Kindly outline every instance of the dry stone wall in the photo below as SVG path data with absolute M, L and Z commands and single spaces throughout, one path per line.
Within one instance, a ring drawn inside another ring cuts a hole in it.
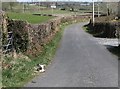
M 0 54 L 2 54 L 3 45 L 6 43 L 7 33 L 7 19 L 6 21 L 7 17 L 4 11 L 0 11 Z
M 37 56 L 42 50 L 43 45 L 46 44 L 51 41 L 55 34 L 60 30 L 59 27 L 60 24 L 66 22 L 71 22 L 76 20 L 80 20 L 81 18 L 81 16 L 75 17 L 77 16 L 68 16 L 64 17 L 57 17 L 48 21 L 48 22 L 43 23 L 39 24 L 31 24 L 26 21 L 16 20 L 12 20 L 8 19 L 6 20 L 7 22 L 7 31 L 12 31 L 13 33 L 13 47 L 16 51 L 17 52 L 23 52 L 30 55 Z
M 1 10 L 0 13 L 0 55 L 2 52 L 1 48 L 2 46 L 2 26 L 3 18 L 3 14 Z
M 94 26 L 95 33 L 99 33 L 97 32 L 101 33 L 102 38 L 103 37 L 113 38 L 117 37 L 115 36 L 116 30 L 115 25 L 111 23 L 106 22 L 104 23 L 95 23 L 95 28 Z
M 13 34 L 12 33 L 13 42 L 12 40 L 13 44 L 13 48 L 18 52 L 23 52 L 27 50 L 29 40 L 28 39 L 28 31 L 27 24 L 29 24 L 25 21 L 15 20 L 8 20 L 7 30 L 8 32 L 12 32 Z
M 118 43 L 120 48 L 120 22 L 116 22 L 118 23 L 113 23 L 115 24 L 116 32 L 116 36 L 118 39 Z
M 6 40 L 7 32 L 7 19 L 6 21 L 7 17 L 5 13 L 6 12 L 0 11 L 0 33 L 1 37 L 1 41 L 4 45 L 5 40 L 4 42 L 5 38 Z M 2 37 L 3 35 L 4 37 L 3 39 Z
M 116 35 L 116 25 L 114 24 L 119 23 L 114 21 L 115 20 L 113 16 L 108 16 L 110 17 L 105 17 L 95 18 L 94 28 L 93 26 L 92 19 L 90 22 L 89 26 L 91 30 L 94 34 L 99 34 L 95 36 L 101 37 L 114 38 L 116 37 L 115 33 Z
M 0 11 L 0 58 L 2 55 L 2 30 L 4 19 L 4 12 Z M 1 61 L 0 63 L 1 65 Z
M 95 22 L 93 27 L 93 23 L 91 19 L 90 22 L 88 25 L 85 25 L 89 28 L 87 28 L 88 32 L 92 34 L 96 37 L 109 38 L 117 38 L 118 40 L 118 44 L 119 46 L 117 47 L 120 47 L 120 21 L 119 20 L 115 20 L 114 17 L 108 18 L 110 17 L 99 17 L 101 18 L 97 18 L 96 17 Z

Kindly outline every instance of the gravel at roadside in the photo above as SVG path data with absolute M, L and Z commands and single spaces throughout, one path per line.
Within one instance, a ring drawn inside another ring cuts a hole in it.
M 118 39 L 116 38 L 95 38 L 95 39 L 99 44 L 104 45 L 114 46 L 118 46 Z

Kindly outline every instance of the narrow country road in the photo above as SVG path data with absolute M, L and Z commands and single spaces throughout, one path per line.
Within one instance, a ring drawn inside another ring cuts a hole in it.
M 66 27 L 64 32 L 63 37 L 60 44 L 52 63 L 49 67 L 45 73 L 41 74 L 32 80 L 34 82 L 30 82 L 24 86 L 27 87 L 118 87 L 118 58 L 114 55 L 111 54 L 105 47 L 101 45 L 96 41 L 94 37 L 82 30 L 82 26 L 86 24 L 87 23 L 80 23 L 78 24 L 74 24 Z

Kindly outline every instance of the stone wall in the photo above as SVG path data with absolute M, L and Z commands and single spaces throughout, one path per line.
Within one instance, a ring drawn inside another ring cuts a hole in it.
M 116 31 L 116 36 L 118 39 L 118 43 L 120 48 L 120 22 L 116 22 L 118 23 L 115 23 Z
M 2 34 L 2 26 L 3 18 L 3 14 L 1 10 L 0 13 L 0 55 L 2 51 L 1 49 L 2 45 L 2 36 L 1 38 Z
M 18 52 L 25 52 L 27 49 L 29 40 L 28 39 L 28 26 L 27 28 L 28 23 L 26 21 L 16 20 L 9 20 L 8 18 L 7 22 L 8 20 L 7 30 L 8 32 L 12 32 L 13 34 L 12 35 L 13 41 L 12 39 L 13 44 L 13 48 Z
M 1 42 L 4 44 L 5 41 L 4 41 L 7 36 L 7 23 L 8 23 L 6 19 L 7 19 L 7 17 L 5 13 L 6 12 L 0 11 L 0 32 L 1 38 Z M 4 37 L 5 38 L 2 37 L 3 35 Z
M 5 43 L 7 35 L 7 19 L 6 21 L 7 17 L 5 13 L 6 12 L 0 11 L 0 12 L 0 55 L 2 55 L 2 45 Z
M 94 28 L 93 26 L 92 19 L 90 22 L 89 27 L 93 33 L 94 35 L 95 33 L 97 37 L 101 37 L 110 38 L 115 38 L 116 37 L 115 33 L 116 35 L 116 26 L 117 22 L 115 21 L 114 16 L 102 16 L 104 17 L 95 18 Z
M 107 22 L 103 22 L 105 23 L 95 23 L 94 29 L 95 33 L 101 33 L 101 37 L 113 38 L 117 37 L 115 36 L 116 30 L 115 25 L 111 23 Z
M 1 51 L 2 43 L 2 38 L 1 40 L 2 36 L 1 38 L 2 34 L 1 35 L 2 31 L 2 27 L 3 15 L 1 11 L 0 12 L 0 60 L 1 58 L 0 63 L 0 88 L 2 88 L 2 59 L 3 61 L 2 56 L 2 49 Z
M 79 20 L 83 18 L 85 19 L 84 17 L 78 16 L 77 17 L 73 16 L 68 16 L 66 17 L 57 17 L 45 23 L 37 24 L 31 24 L 26 21 L 12 20 L 8 20 L 8 31 L 13 31 L 13 45 L 14 49 L 18 52 L 25 52 L 25 53 L 30 55 L 37 56 L 42 50 L 43 45 L 46 44 L 51 41 L 55 34 L 60 30 L 59 27 L 60 24 L 66 22 L 71 22 L 77 20 Z

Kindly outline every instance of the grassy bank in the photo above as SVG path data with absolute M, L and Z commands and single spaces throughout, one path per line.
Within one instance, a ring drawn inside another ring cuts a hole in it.
M 8 12 L 7 14 L 11 20 L 12 19 L 25 20 L 29 22 L 30 23 L 35 24 L 44 22 L 49 21 L 47 20 L 54 18 L 51 16 L 41 16 L 33 15 L 30 13 L 20 13 Z

